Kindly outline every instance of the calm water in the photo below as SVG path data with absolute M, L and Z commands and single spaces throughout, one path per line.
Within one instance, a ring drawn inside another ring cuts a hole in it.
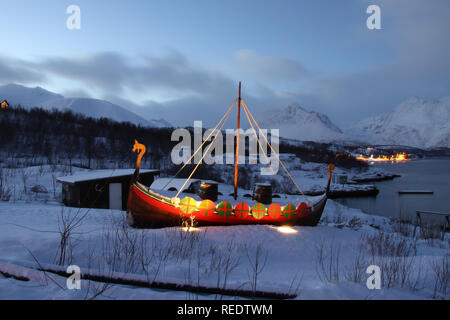
M 450 212 L 450 158 L 434 158 L 419 160 L 396 164 L 386 163 L 379 163 L 374 165 L 399 174 L 403 176 L 390 181 L 376 182 L 369 183 L 376 185 L 380 191 L 377 197 L 349 198 L 336 199 L 337 201 L 350 207 L 358 208 L 370 214 L 373 214 L 396 218 L 401 216 L 410 219 L 415 219 L 415 210 L 446 212 Z M 432 190 L 435 194 L 419 194 L 399 195 L 398 191 L 403 189 L 416 190 Z M 445 222 L 444 218 L 438 218 L 443 220 Z

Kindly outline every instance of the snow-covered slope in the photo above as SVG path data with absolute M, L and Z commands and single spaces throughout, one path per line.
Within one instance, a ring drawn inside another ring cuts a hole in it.
M 0 201 L 0 272 L 0 299 L 130 299 L 134 300 L 153 299 L 217 299 L 217 294 L 203 294 L 112 284 L 105 285 L 99 282 L 82 280 L 81 290 L 67 290 L 67 278 L 53 274 L 37 271 L 35 267 L 42 266 L 55 270 L 66 270 L 68 264 L 78 265 L 83 272 L 115 278 L 166 283 L 214 288 L 250 290 L 256 285 L 258 291 L 292 293 L 299 299 L 450 299 L 450 293 L 445 285 L 437 286 L 448 262 L 449 234 L 442 240 L 438 238 L 425 239 L 420 230 L 412 237 L 413 225 L 396 223 L 384 217 L 365 214 L 359 210 L 343 206 L 332 200 L 327 201 L 319 226 L 313 227 L 278 228 L 274 226 L 250 225 L 194 228 L 190 233 L 181 228 L 145 229 L 124 228 L 126 212 L 118 210 L 69 208 L 60 203 L 61 188 L 55 188 L 54 179 L 72 170 L 78 174 L 90 171 L 76 167 L 43 165 L 23 168 L 3 168 L 3 175 L 8 178 L 4 186 L 18 190 L 23 189 L 23 176 L 26 175 L 30 190 L 35 186 L 41 186 L 47 193 L 14 192 L 10 201 Z M 44 231 L 60 230 L 62 217 L 80 222 L 71 225 L 73 232 L 67 239 L 74 241 L 62 255 L 60 233 Z M 365 269 L 370 265 L 379 265 L 381 269 L 381 290 L 369 290 L 366 284 L 369 277 Z M 257 257 L 265 260 L 255 285 L 249 279 Z M 313 169 L 317 164 L 305 163 L 304 178 L 309 173 L 318 176 L 322 174 Z M 216 267 L 224 258 L 234 266 L 227 269 Z M 368 243 L 380 244 L 375 255 Z M 393 257 L 390 248 L 402 249 Z M 115 254 L 130 252 L 130 247 L 140 254 Z M 220 296 L 220 299 L 235 299 L 240 297 Z M 54 265 L 62 256 L 63 266 Z M 296 181 L 303 185 L 304 180 L 297 176 Z M 26 278 L 30 281 L 19 281 L 17 277 Z M 15 279 L 3 275 L 17 275 Z
M 8 84 L 0 87 L 0 101 L 5 99 L 12 105 L 20 105 L 27 108 L 36 107 L 42 103 L 51 100 L 60 99 L 64 98 L 62 95 L 56 94 L 46 90 L 40 87 L 30 88 L 19 85 L 13 84 Z
M 140 116 L 118 105 L 102 100 L 87 98 L 65 98 L 64 96 L 50 92 L 39 87 L 34 88 L 30 88 L 14 84 L 9 84 L 4 86 L 0 86 L 0 99 L 6 99 L 12 105 L 21 105 L 26 108 L 39 107 L 46 109 L 72 110 L 75 113 L 80 113 L 95 118 L 106 117 L 119 122 L 129 122 L 145 126 L 158 127 L 170 127 L 171 125 L 166 121 L 162 119 L 157 120 L 151 119 L 147 120 Z
M 334 124 L 330 120 L 327 116 L 316 112 L 311 112 L 304 109 L 298 105 L 294 104 L 283 108 L 276 108 L 265 111 L 259 118 L 260 120 L 261 128 L 272 129 L 270 128 L 280 129 L 280 136 L 286 138 L 304 141 L 331 142 L 330 141 L 340 140 L 343 138 L 342 131 Z
M 388 144 L 403 145 L 421 148 L 450 147 L 450 97 L 445 98 L 438 100 L 427 100 L 415 97 L 405 101 L 399 105 L 391 112 L 363 120 L 354 127 L 345 132 L 347 135 L 374 144 Z
M 65 110 L 69 109 L 75 113 L 80 113 L 90 117 L 97 118 L 106 117 L 118 121 L 125 121 L 146 126 L 149 125 L 148 121 L 141 117 L 119 106 L 103 100 L 92 99 L 88 98 L 63 98 L 61 99 L 57 99 L 44 102 L 40 106 L 48 110 L 54 109 Z

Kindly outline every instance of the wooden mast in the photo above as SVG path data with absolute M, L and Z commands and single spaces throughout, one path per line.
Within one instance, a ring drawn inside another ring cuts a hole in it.
M 238 105 L 237 126 L 237 132 L 236 137 L 237 137 L 236 141 L 235 162 L 234 183 L 234 200 L 238 199 L 237 198 L 237 194 L 238 174 L 238 169 L 239 153 L 240 125 L 240 117 L 241 97 L 241 82 L 239 82 L 239 90 Z

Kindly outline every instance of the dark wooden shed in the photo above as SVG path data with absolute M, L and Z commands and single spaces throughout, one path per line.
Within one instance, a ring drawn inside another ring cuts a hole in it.
M 112 170 L 98 170 L 80 173 L 69 176 L 61 177 L 57 178 L 57 182 L 62 183 L 62 201 L 66 206 L 88 208 L 115 209 L 126 210 L 128 197 L 128 192 L 131 180 L 134 173 L 134 169 L 116 169 Z M 159 170 L 150 169 L 152 170 L 140 170 L 140 174 L 139 181 L 145 185 L 150 186 L 153 182 L 155 176 L 160 174 Z

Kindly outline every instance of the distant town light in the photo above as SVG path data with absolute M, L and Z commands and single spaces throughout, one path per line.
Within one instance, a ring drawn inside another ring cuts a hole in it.
M 362 155 L 361 155 L 355 159 L 362 161 L 375 162 L 402 162 L 409 161 L 408 155 L 405 153 L 401 152 L 391 156 L 385 156 L 387 155 L 379 156 L 374 156 L 372 153 L 369 157 Z

